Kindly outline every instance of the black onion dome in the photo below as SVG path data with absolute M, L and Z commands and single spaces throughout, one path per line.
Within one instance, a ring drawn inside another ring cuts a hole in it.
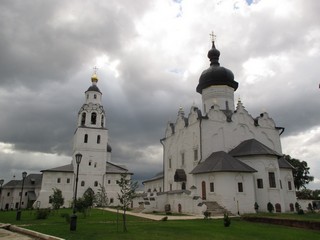
M 112 149 L 109 143 L 107 145 L 107 152 L 112 152 Z
M 89 91 L 95 91 L 101 93 L 101 92 L 97 86 L 93 84 L 93 85 L 90 86 L 86 92 Z
M 212 48 L 208 51 L 208 55 L 207 55 L 210 60 L 210 67 L 202 72 L 202 73 L 199 79 L 199 83 L 196 89 L 197 92 L 201 94 L 203 89 L 204 89 L 211 86 L 222 85 L 226 85 L 232 87 L 235 91 L 238 87 L 238 82 L 234 81 L 234 76 L 231 70 L 228 69 L 220 66 L 219 61 L 220 51 L 215 48 L 215 45 L 213 40 L 212 44 Z

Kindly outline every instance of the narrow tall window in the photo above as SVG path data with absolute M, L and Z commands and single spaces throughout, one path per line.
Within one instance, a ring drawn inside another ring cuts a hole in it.
M 81 186 L 85 186 L 85 182 L 83 181 L 81 181 Z
M 87 165 L 91 166 L 92 164 L 92 160 L 89 160 L 89 164 Z
M 86 113 L 82 113 L 81 118 L 81 125 L 85 125 L 86 115 Z
M 185 154 L 183 153 L 181 153 L 181 165 L 184 166 L 185 162 Z
M 263 187 L 263 179 L 257 179 L 257 188 L 262 189 Z
M 243 192 L 243 183 L 242 182 L 238 182 L 238 192 Z
M 97 115 L 94 111 L 92 114 L 91 112 L 91 124 L 95 125 L 96 123 Z
M 104 115 L 102 115 L 101 118 L 101 127 L 104 127 Z
M 57 178 L 57 183 L 60 183 L 61 182 L 61 178 Z
M 87 143 L 88 141 L 88 134 L 85 134 L 84 137 L 84 143 Z
M 184 181 L 182 184 L 182 190 L 186 190 L 186 183 Z
M 98 98 L 97 97 L 96 93 L 95 95 L 94 93 L 94 99 Z
M 170 191 L 172 191 L 172 184 L 170 184 Z
M 170 157 L 168 162 L 170 163 L 168 164 L 170 169 L 172 166 L 171 159 Z
M 194 149 L 194 161 L 197 161 L 198 159 L 198 149 Z
M 70 183 L 70 178 L 67 178 L 67 183 Z
M 210 182 L 210 192 L 214 192 L 214 182 Z
M 97 187 L 98 185 L 98 181 L 95 181 L 94 183 L 94 187 Z
M 269 187 L 272 188 L 276 188 L 275 173 L 274 172 L 270 172 L 268 173 L 269 177 Z
M 291 181 L 288 181 L 288 190 L 292 190 L 292 185 Z
M 97 144 L 101 144 L 100 143 L 101 138 L 99 134 L 97 137 Z

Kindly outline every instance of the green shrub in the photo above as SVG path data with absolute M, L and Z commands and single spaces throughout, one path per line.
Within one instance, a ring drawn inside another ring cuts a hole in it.
M 274 207 L 272 203 L 270 202 L 268 202 L 267 206 L 267 210 L 270 212 L 268 213 L 272 213 L 274 211 Z
M 205 211 L 204 213 L 203 211 L 204 217 L 204 219 L 209 219 L 211 216 L 211 212 L 207 211 Z
M 225 213 L 224 215 L 223 222 L 224 220 L 224 225 L 225 227 L 229 227 L 231 223 L 231 221 L 227 213 Z
M 167 221 L 168 219 L 168 217 L 166 216 L 162 218 L 161 221 Z
M 298 212 L 299 215 L 303 215 L 304 214 L 304 210 L 303 209 L 299 209 Z
M 173 212 L 170 211 L 166 212 L 166 215 L 172 215 L 172 213 Z
M 63 213 L 60 215 L 63 219 L 64 217 L 66 221 L 68 223 L 70 223 L 70 215 L 67 213 Z
M 51 211 L 49 210 L 51 209 L 38 209 L 35 214 L 36 214 L 36 219 L 47 219 Z

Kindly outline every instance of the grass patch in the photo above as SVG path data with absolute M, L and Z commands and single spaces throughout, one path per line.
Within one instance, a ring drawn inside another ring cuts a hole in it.
M 136 239 L 147 240 L 152 239 L 156 240 L 161 239 L 194 239 L 198 240 L 215 239 L 223 239 L 227 240 L 242 239 L 250 240 L 253 239 L 265 240 L 270 239 L 294 239 L 320 239 L 320 232 L 316 231 L 286 227 L 274 225 L 247 222 L 237 218 L 232 218 L 230 227 L 226 228 L 223 224 L 223 219 L 199 220 L 154 221 L 127 215 L 127 220 L 128 233 L 122 233 L 122 215 L 102 210 L 94 209 L 85 217 L 81 214 L 78 214 L 77 230 L 74 232 L 69 232 L 69 225 L 64 218 L 65 214 L 71 214 L 72 209 L 63 209 L 51 212 L 47 219 L 35 219 L 35 211 L 22 211 L 21 221 L 16 221 L 15 216 L 16 212 L 12 211 L 6 212 L 0 212 L 0 222 L 5 223 L 10 223 L 33 230 L 52 235 L 67 239 L 88 239 L 92 240 L 109 239 Z M 117 217 L 120 223 L 117 226 Z

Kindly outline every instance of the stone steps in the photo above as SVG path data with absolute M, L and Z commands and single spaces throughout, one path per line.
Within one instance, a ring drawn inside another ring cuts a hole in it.
M 203 202 L 207 207 L 207 208 L 206 212 L 207 211 L 211 213 L 211 216 L 222 216 L 226 213 L 230 216 L 234 215 L 233 214 L 223 207 L 216 202 L 214 201 L 205 201 L 207 202 Z

